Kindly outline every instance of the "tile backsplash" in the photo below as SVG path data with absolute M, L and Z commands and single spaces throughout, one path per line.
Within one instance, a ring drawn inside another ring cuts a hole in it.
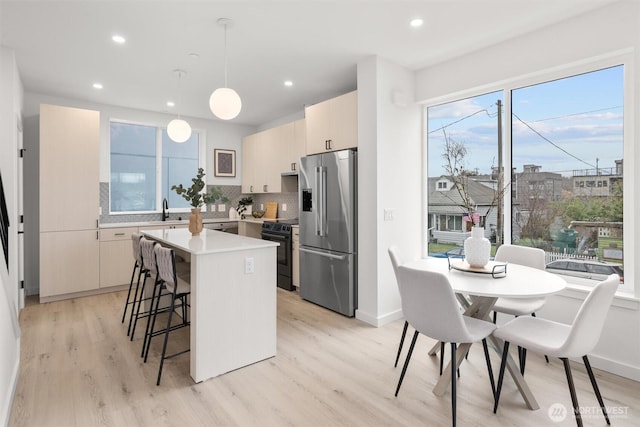
M 283 186 L 284 192 L 280 193 L 258 194 L 245 194 L 241 193 L 241 186 L 226 186 L 222 185 L 214 187 L 220 187 L 222 191 L 222 195 L 231 200 L 226 205 L 224 212 L 203 212 L 203 218 L 207 219 L 214 218 L 229 218 L 229 207 L 237 207 L 238 200 L 247 196 L 252 196 L 254 201 L 253 206 L 253 210 L 260 210 L 260 204 L 266 206 L 267 202 L 278 202 L 278 218 L 291 219 L 298 217 L 298 193 L 293 184 Z M 162 219 L 162 213 L 128 214 L 109 214 L 109 183 L 103 182 L 100 185 L 100 205 L 102 212 L 100 219 L 100 223 L 117 223 L 158 221 Z M 187 219 L 189 212 L 183 212 L 175 213 L 171 212 L 169 220 Z M 283 210 L 283 204 L 286 204 L 286 211 Z

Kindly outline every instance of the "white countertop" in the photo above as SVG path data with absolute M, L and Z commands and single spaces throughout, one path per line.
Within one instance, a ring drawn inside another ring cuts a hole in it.
M 228 252 L 252 249 L 256 249 L 279 246 L 279 243 L 207 229 L 203 229 L 199 236 L 192 236 L 189 230 L 184 228 L 170 229 L 148 230 L 142 231 L 143 234 L 153 239 L 195 255 L 223 252 Z
M 189 222 L 188 217 L 189 214 L 187 214 L 187 219 L 182 220 L 152 221 L 125 222 L 109 223 L 100 223 L 99 228 L 108 228 L 131 227 L 163 226 L 184 225 L 188 225 Z M 204 224 L 210 223 L 233 222 L 237 222 L 240 220 L 234 220 L 226 218 L 209 218 L 207 219 L 203 219 Z

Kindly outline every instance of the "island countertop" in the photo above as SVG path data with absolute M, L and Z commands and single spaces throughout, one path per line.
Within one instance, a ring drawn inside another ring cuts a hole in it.
M 184 228 L 171 229 L 143 230 L 142 234 L 160 242 L 163 242 L 169 245 L 195 255 L 207 254 L 223 252 L 229 252 L 280 246 L 279 243 L 207 229 L 203 229 L 199 236 L 192 236 L 189 230 Z

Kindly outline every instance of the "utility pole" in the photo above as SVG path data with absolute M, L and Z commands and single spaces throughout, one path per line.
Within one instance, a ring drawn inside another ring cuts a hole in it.
M 502 243 L 503 229 L 503 212 L 504 176 L 502 146 L 502 100 L 497 100 L 497 123 L 498 161 L 498 178 L 497 189 L 498 193 L 497 202 L 497 216 L 496 239 L 496 248 L 500 247 Z

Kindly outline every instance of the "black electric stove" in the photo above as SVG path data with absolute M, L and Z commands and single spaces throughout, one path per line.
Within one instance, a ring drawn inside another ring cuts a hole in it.
M 292 253 L 292 225 L 298 225 L 298 219 L 290 219 L 288 220 L 266 220 L 263 222 L 261 235 L 262 239 L 276 242 L 280 244 L 277 250 L 277 284 L 280 288 L 292 291 L 295 290 L 292 279 L 292 268 L 293 264 Z

